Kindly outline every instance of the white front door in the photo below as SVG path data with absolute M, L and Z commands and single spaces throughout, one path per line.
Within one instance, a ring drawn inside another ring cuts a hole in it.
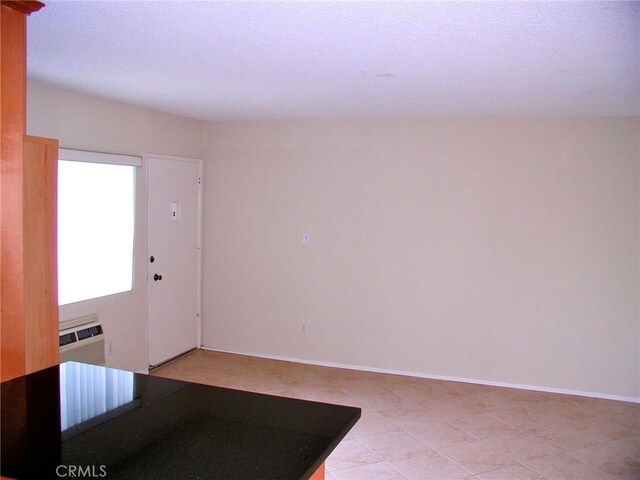
M 164 157 L 158 158 L 151 156 L 148 160 L 148 252 L 147 260 L 149 365 L 156 366 L 198 346 L 199 338 L 200 235 L 201 162 L 197 160 Z

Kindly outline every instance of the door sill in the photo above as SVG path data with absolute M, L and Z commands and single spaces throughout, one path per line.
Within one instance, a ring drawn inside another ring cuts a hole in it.
M 155 365 L 149 365 L 149 373 L 158 368 L 166 365 L 190 354 L 198 349 L 199 348 L 195 347 L 191 349 L 190 349 L 167 360 Z

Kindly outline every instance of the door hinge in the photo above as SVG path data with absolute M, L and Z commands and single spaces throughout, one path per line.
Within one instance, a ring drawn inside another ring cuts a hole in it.
M 201 185 L 202 183 L 202 177 L 199 177 L 198 180 L 198 184 Z

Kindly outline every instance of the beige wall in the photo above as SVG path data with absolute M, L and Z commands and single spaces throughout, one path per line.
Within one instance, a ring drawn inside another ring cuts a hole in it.
M 426 120 L 295 121 L 209 124 L 205 132 L 205 160 L 203 344 L 210 348 L 445 376 L 626 397 L 640 397 L 639 264 L 639 119 L 578 119 L 450 118 Z M 299 322 L 309 322 L 309 335 L 299 334 Z M 311 244 L 301 245 L 302 232 L 311 232 Z
M 203 124 L 197 121 L 75 93 L 30 81 L 28 85 L 27 112 L 27 130 L 29 134 L 60 139 L 60 147 L 67 148 L 142 156 L 146 153 L 152 153 L 201 158 L 203 142 Z M 140 371 L 148 366 L 146 324 L 146 243 L 147 239 L 146 216 L 146 165 L 137 170 L 136 237 L 135 242 L 134 291 L 64 306 L 59 310 L 61 320 L 97 313 L 104 325 L 106 341 L 112 343 L 112 354 L 106 358 L 109 366 Z
M 203 342 L 207 347 L 309 360 L 628 397 L 640 396 L 639 267 L 639 119 L 482 119 L 312 121 L 209 124 L 203 136 L 203 123 L 29 82 L 28 133 L 60 139 L 61 147 L 139 155 L 149 152 L 205 158 Z M 113 345 L 112 366 L 138 370 L 146 367 L 146 187 L 144 166 L 138 177 L 135 291 L 61 308 L 62 319 L 98 312 Z M 311 245 L 301 246 L 302 231 L 311 231 Z M 299 335 L 299 322 L 309 322 L 309 335 Z

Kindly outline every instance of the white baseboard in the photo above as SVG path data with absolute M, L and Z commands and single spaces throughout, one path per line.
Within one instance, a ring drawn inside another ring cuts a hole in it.
M 320 361 L 282 356 L 265 354 L 250 352 L 240 352 L 202 346 L 203 350 L 262 358 L 266 359 L 337 368 L 414 377 L 421 378 L 468 383 L 543 392 L 563 394 L 635 403 L 640 403 L 640 397 L 624 396 L 606 394 L 597 392 L 579 391 L 549 387 L 488 381 L 461 377 L 446 376 L 415 372 L 386 369 L 358 365 L 354 365 Z

